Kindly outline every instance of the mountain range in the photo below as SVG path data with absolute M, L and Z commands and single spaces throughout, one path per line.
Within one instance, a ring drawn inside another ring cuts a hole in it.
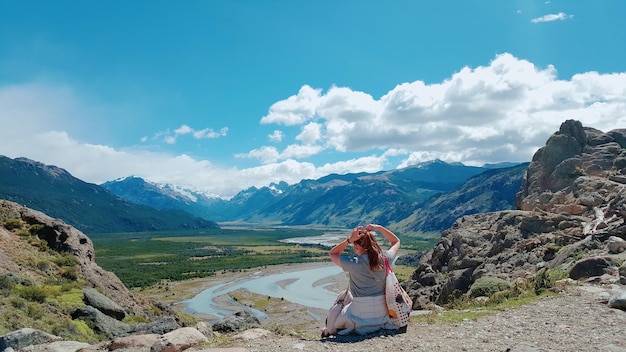
M 351 227 L 367 223 L 393 224 L 392 228 L 406 232 L 442 231 L 451 225 L 458 217 L 479 212 L 513 209 L 515 196 L 523 180 L 523 176 L 528 164 L 502 164 L 477 167 L 435 160 L 400 169 L 375 173 L 333 174 L 314 180 L 304 180 L 291 186 L 283 182 L 259 188 L 253 187 L 243 190 L 228 200 L 207 196 L 199 192 L 169 185 L 156 184 L 137 177 L 130 177 L 104 183 L 102 187 L 129 201 L 164 209 L 179 209 L 204 218 L 222 222 L 273 223 L 285 225 L 317 225 Z
M 5 156 L 0 156 L 0 199 L 12 201 L 62 220 L 86 233 L 105 233 L 212 228 L 218 227 L 217 223 L 206 219 L 191 215 L 185 211 L 158 209 L 133 203 L 115 195 L 99 185 L 88 183 L 74 177 L 64 169 L 23 158 L 12 159 Z
M 515 192 L 519 191 L 528 164 L 501 164 L 478 167 L 435 160 L 400 169 L 374 173 L 332 174 L 316 180 L 305 180 L 292 185 L 282 182 L 264 187 L 252 187 L 241 191 L 230 199 L 209 196 L 201 192 L 174 185 L 158 184 L 136 177 L 128 177 L 96 185 L 79 180 L 63 169 L 24 158 L 11 159 L 0 155 L 0 199 L 10 200 L 61 219 L 87 233 L 100 233 L 215 228 L 218 222 L 267 223 L 286 225 L 321 225 L 335 227 L 350 227 L 368 223 L 385 224 L 402 233 L 439 232 L 447 228 L 460 216 L 483 212 L 514 209 Z

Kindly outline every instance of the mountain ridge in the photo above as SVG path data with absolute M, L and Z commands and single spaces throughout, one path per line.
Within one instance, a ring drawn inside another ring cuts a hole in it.
M 88 183 L 74 177 L 64 169 L 25 158 L 12 159 L 5 156 L 0 156 L 0 198 L 15 202 L 63 220 L 80 230 L 89 233 L 127 232 L 200 228 L 214 228 L 218 226 L 215 222 L 190 215 L 182 211 L 164 211 L 145 206 L 140 206 L 120 198 L 99 185 Z
M 147 186 L 136 188 L 129 181 L 107 182 L 103 186 L 124 199 L 158 207 L 178 207 L 199 216 L 209 214 L 219 221 L 226 221 L 280 223 L 286 225 L 320 225 L 350 227 L 365 222 L 389 224 L 397 230 L 414 232 L 425 231 L 441 231 L 455 220 L 454 216 L 482 209 L 497 210 L 510 209 L 514 207 L 513 197 L 507 199 L 492 197 L 483 201 L 496 203 L 483 207 L 460 206 L 452 204 L 452 208 L 466 209 L 466 212 L 456 212 L 440 211 L 440 215 L 449 213 L 453 215 L 430 226 L 423 221 L 417 225 L 408 223 L 406 219 L 423 208 L 431 206 L 436 199 L 454 191 L 472 177 L 485 173 L 491 173 L 494 177 L 510 168 L 508 163 L 486 167 L 465 166 L 461 163 L 446 163 L 440 160 L 434 160 L 403 168 L 372 173 L 330 174 L 315 180 L 305 179 L 291 186 L 284 182 L 263 187 L 251 187 L 241 191 L 228 200 L 216 199 L 201 204 L 175 203 L 173 197 L 168 196 L 172 202 L 166 203 L 160 199 L 166 195 L 147 196 Z M 524 164 L 516 164 L 515 173 L 515 182 L 506 189 L 485 189 L 484 192 L 512 194 L 521 184 Z M 501 187 L 492 182 L 483 182 L 484 187 Z M 199 208 L 194 211 L 188 209 L 192 207 Z M 143 195 L 143 199 L 135 200 Z

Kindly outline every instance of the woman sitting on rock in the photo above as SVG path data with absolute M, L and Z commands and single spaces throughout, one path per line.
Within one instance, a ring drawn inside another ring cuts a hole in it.
M 338 334 L 343 335 L 355 332 L 359 334 L 367 334 L 382 329 L 398 329 L 391 323 L 385 299 L 385 279 L 386 273 L 385 258 L 391 263 L 395 262 L 400 246 L 400 241 L 396 235 L 381 225 L 368 224 L 364 229 L 361 225 L 354 229 L 348 238 L 331 249 L 329 253 L 331 260 L 349 274 L 349 292 L 352 296 L 352 301 L 345 305 L 339 304 L 332 308 L 327 319 L 327 326 L 322 332 L 322 337 Z M 377 241 L 372 231 L 380 232 L 390 243 L 389 250 L 383 251 Z M 352 243 L 357 256 L 353 257 L 342 254 L 346 247 Z

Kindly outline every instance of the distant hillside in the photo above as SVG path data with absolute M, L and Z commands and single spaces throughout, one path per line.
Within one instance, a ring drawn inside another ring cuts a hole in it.
M 431 231 L 439 231 L 449 228 L 455 220 L 465 215 L 515 209 L 515 198 L 521 187 L 529 163 L 524 163 L 513 167 L 501 168 L 486 171 L 469 179 L 452 192 L 439 195 L 423 207 L 414 211 L 400 226 L 407 232 L 418 230 L 426 232 Z
M 181 211 L 157 210 L 151 207 L 137 205 L 122 199 L 98 185 L 87 183 L 76 178 L 61 168 L 44 164 L 24 158 L 13 159 L 0 155 L 0 198 L 18 203 L 60 219 L 86 233 L 132 232 L 139 231 L 170 230 L 218 227 L 215 222 L 202 219 Z
M 406 168 L 375 173 L 333 174 L 314 180 L 304 180 L 291 186 L 283 182 L 260 188 L 252 187 L 242 191 L 228 201 L 220 199 L 203 200 L 197 196 L 189 197 L 189 190 L 182 193 L 171 192 L 176 188 L 171 186 L 157 185 L 135 178 L 107 182 L 102 186 L 130 201 L 162 208 L 167 207 L 182 209 L 195 208 L 194 214 L 201 216 L 208 214 L 218 221 L 234 221 L 276 223 L 287 225 L 303 225 L 312 224 L 347 227 L 371 222 L 398 226 L 403 232 L 442 231 L 458 217 L 484 209 L 497 210 L 511 209 L 514 205 L 515 194 L 519 189 L 525 166 L 517 166 L 514 171 L 504 171 L 509 164 L 493 165 L 486 167 L 465 166 L 459 163 L 450 164 L 439 160 L 434 160 Z M 438 215 L 423 217 L 421 210 L 440 204 L 440 209 L 432 209 Z M 482 174 L 486 175 L 473 185 L 463 188 L 465 181 Z M 438 199 L 449 194 L 450 198 L 446 201 Z

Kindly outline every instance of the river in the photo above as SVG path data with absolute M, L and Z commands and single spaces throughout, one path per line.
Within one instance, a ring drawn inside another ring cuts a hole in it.
M 232 310 L 224 309 L 223 305 L 217 304 L 215 299 L 237 289 L 244 289 L 259 294 L 284 299 L 297 304 L 312 308 L 329 309 L 338 293 L 329 291 L 327 287 L 330 283 L 319 283 L 323 280 L 343 273 L 341 268 L 335 265 L 330 264 L 319 268 L 265 275 L 260 271 L 245 277 L 239 278 L 232 281 L 209 287 L 190 299 L 179 303 L 185 305 L 184 312 L 211 315 L 220 318 L 232 314 Z M 265 313 L 252 309 L 253 313 L 260 318 L 265 318 Z M 230 306 L 239 304 L 230 298 Z

